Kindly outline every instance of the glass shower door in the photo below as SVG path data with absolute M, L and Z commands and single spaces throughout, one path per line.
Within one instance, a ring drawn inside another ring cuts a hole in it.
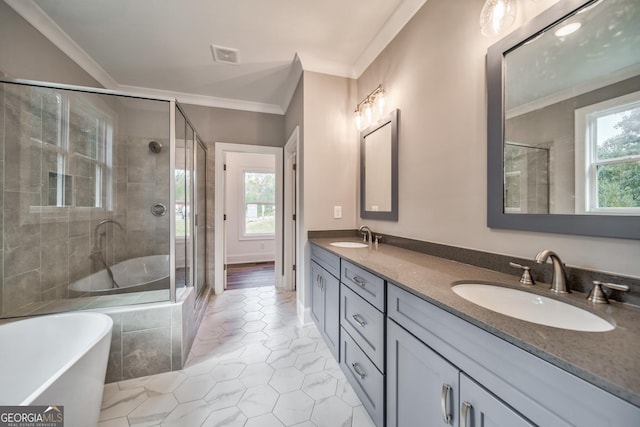
M 197 297 L 206 288 L 206 149 L 196 134 L 195 155 L 196 155 L 194 177 L 195 190 L 194 194 L 196 195 L 194 202 L 196 215 L 194 223 L 195 225 L 195 242 L 194 246 L 195 254 L 195 269 L 194 283 Z

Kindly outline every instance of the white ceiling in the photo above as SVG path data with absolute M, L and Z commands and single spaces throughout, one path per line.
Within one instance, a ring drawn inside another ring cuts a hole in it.
M 302 69 L 353 78 L 357 78 L 427 0 L 104 0 L 4 0 L 108 89 L 128 90 L 141 94 L 177 97 L 181 102 L 283 114 L 289 103 Z M 239 49 L 239 65 L 214 63 L 210 44 Z

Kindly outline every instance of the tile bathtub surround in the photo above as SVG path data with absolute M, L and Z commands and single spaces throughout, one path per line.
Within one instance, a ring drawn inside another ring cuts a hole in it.
M 99 427 L 152 426 L 208 427 L 219 426 L 267 427 L 272 426 L 352 426 L 373 427 L 373 424 L 324 343 L 315 325 L 301 326 L 297 322 L 294 292 L 280 291 L 273 288 L 252 288 L 227 291 L 211 298 L 184 370 L 109 384 L 105 388 Z
M 509 266 L 509 262 L 513 262 L 528 266 L 536 282 L 550 283 L 552 274 L 552 264 L 549 262 L 545 264 L 537 264 L 534 259 L 536 254 L 536 249 L 532 250 L 530 259 L 486 252 L 470 249 L 382 234 L 374 233 L 382 236 L 382 243 L 425 254 L 455 261 L 519 277 L 522 271 Z M 640 278 L 624 276 L 573 267 L 565 266 L 568 282 L 574 291 L 587 293 L 591 290 L 593 280 L 622 284 L 630 286 L 630 292 L 607 291 L 610 299 L 634 305 L 640 306 Z M 346 239 L 363 238 L 356 230 L 331 230 L 329 231 L 309 231 L 308 235 L 309 239 L 318 238 L 341 238 Z M 562 258 L 562 252 L 558 255 Z
M 114 321 L 110 351 L 105 382 L 110 383 L 183 369 L 185 359 L 191 348 L 194 337 L 206 308 L 206 301 L 201 301 L 194 310 L 195 301 L 194 292 L 190 289 L 188 295 L 176 304 L 156 304 L 146 307 L 144 305 L 134 306 L 124 312 L 121 308 L 104 310 Z

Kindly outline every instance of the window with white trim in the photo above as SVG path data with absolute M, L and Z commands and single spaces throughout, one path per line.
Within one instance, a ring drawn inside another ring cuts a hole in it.
M 576 213 L 601 214 L 640 214 L 640 92 L 634 93 L 576 110 Z
M 276 208 L 275 201 L 276 185 L 275 172 L 271 171 L 250 170 L 246 169 L 243 172 L 243 210 L 244 214 L 243 227 L 243 237 L 271 237 L 275 236 L 275 218 Z
M 44 185 L 46 193 L 42 199 L 42 204 L 46 206 L 65 207 L 94 207 L 112 209 L 112 197 L 113 119 L 112 115 L 81 98 L 68 92 L 51 89 L 41 88 L 31 92 L 31 112 L 29 125 L 31 142 L 42 149 L 42 162 Z

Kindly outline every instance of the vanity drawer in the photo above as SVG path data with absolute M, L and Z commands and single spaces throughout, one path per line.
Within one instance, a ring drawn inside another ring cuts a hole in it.
M 336 255 L 318 246 L 311 244 L 311 258 L 315 261 L 326 270 L 338 279 L 340 276 L 340 258 Z
M 359 295 L 383 313 L 385 309 L 385 281 L 371 273 L 343 259 L 341 273 L 341 281 Z
M 346 285 L 341 284 L 340 319 L 340 326 L 350 334 L 352 338 L 375 364 L 380 371 L 384 373 L 384 330 L 385 326 L 383 313 L 379 311 L 374 307 L 363 299 Z
M 341 367 L 351 385 L 374 422 L 379 427 L 384 426 L 384 376 L 377 370 L 375 366 L 347 333 L 343 330 L 341 334 Z

